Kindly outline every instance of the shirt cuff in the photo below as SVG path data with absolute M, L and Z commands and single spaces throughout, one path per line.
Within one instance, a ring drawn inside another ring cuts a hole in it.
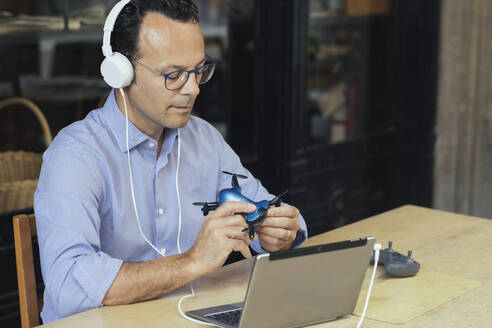
M 77 263 L 73 273 L 75 279 L 80 285 L 85 292 L 90 301 L 97 306 L 101 306 L 108 289 L 109 289 L 117 275 L 123 262 L 123 260 L 110 257 L 110 256 L 103 252 L 99 252 L 91 256 L 85 256 L 81 263 Z
M 307 239 L 307 231 L 306 231 L 301 228 L 297 232 L 296 237 L 292 245 L 291 249 L 297 248 L 301 246 Z

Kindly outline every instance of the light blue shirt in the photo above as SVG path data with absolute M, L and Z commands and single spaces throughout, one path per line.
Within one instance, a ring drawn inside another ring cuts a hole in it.
M 34 203 L 36 217 L 42 272 L 45 285 L 43 309 L 41 315 L 44 323 L 101 305 L 104 297 L 116 276 L 123 262 L 140 262 L 158 258 L 159 254 L 147 244 L 139 232 L 131 195 L 125 138 L 125 118 L 118 108 L 113 91 L 108 98 L 103 108 L 91 111 L 85 119 L 74 123 L 60 131 L 43 157 L 43 164 Z M 239 181 L 245 196 L 256 201 L 274 198 L 243 166 L 238 157 L 215 128 L 201 118 L 191 117 L 187 125 L 180 129 L 181 151 L 179 174 L 179 184 L 182 213 L 182 227 L 180 237 L 180 248 L 183 253 L 191 248 L 201 228 L 204 217 L 200 207 L 191 204 L 197 201 L 216 201 L 219 190 L 231 187 L 231 176 L 221 173 L 226 171 L 244 174 L 249 178 Z M 167 255 L 177 254 L 178 204 L 175 185 L 178 143 L 176 130 L 165 128 L 165 137 L 160 156 L 156 156 L 157 142 L 140 131 L 129 122 L 129 144 L 136 201 L 143 233 L 156 247 Z M 301 217 L 301 229 L 297 236 L 296 247 L 307 238 L 306 221 Z M 264 252 L 257 240 L 250 245 L 257 252 Z

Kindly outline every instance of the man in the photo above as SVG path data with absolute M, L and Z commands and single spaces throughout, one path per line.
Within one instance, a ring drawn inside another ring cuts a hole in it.
M 238 214 L 252 212 L 256 207 L 244 202 L 227 202 L 204 218 L 199 207 L 191 205 L 196 200 L 215 200 L 220 189 L 231 187 L 231 177 L 220 172 L 227 171 L 249 176 L 240 183 L 246 197 L 255 200 L 274 198 L 241 164 L 237 156 L 213 127 L 201 119 L 190 115 L 203 75 L 209 73 L 204 50 L 204 40 L 198 21 L 198 12 L 191 0 L 134 0 L 126 5 L 118 17 L 111 40 L 113 50 L 125 54 L 134 66 L 134 81 L 121 93 L 113 90 L 103 108 L 92 111 L 84 120 L 74 123 L 61 131 L 45 154 L 38 188 L 35 195 L 35 209 L 45 290 L 42 316 L 44 323 L 100 305 L 126 304 L 154 298 L 174 290 L 205 274 L 219 269 L 232 251 L 240 251 L 246 258 L 251 256 L 249 245 L 258 252 L 285 250 L 297 246 L 306 239 L 306 225 L 296 208 L 286 205 L 269 209 L 263 226 L 256 228 L 256 239 L 250 242 L 244 218 Z M 125 105 L 130 120 L 127 145 L 125 129 Z M 127 157 L 128 146 L 133 170 L 131 180 Z M 180 162 L 178 171 L 178 143 L 180 143 Z M 177 176 L 179 185 L 179 200 L 175 182 Z M 132 181 L 134 185 L 135 205 L 132 199 Z M 138 208 L 138 220 L 133 206 Z

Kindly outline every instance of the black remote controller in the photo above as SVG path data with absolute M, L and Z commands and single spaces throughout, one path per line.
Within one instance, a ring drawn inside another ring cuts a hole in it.
M 392 241 L 389 241 L 388 248 L 380 251 L 380 255 L 378 263 L 380 265 L 384 265 L 386 272 L 391 275 L 397 277 L 407 277 L 416 275 L 420 268 L 420 264 L 411 258 L 412 252 L 411 250 L 408 251 L 408 255 L 406 256 L 392 249 Z M 374 264 L 374 258 L 375 254 L 374 250 L 369 263 Z

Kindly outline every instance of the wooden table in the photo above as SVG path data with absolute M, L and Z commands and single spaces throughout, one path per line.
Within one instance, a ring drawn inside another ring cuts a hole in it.
M 414 256 L 423 266 L 417 277 L 425 270 L 464 280 L 477 282 L 478 286 L 402 324 L 392 324 L 367 318 L 362 327 L 492 327 L 492 221 L 473 217 L 413 206 L 404 206 L 309 239 L 306 245 L 312 245 L 373 235 L 385 248 L 388 240 L 394 240 L 394 248 L 402 252 L 412 248 Z M 182 318 L 177 311 L 177 300 L 188 291 L 183 289 L 156 300 L 131 305 L 96 308 L 46 325 L 52 327 L 201 327 Z M 207 306 L 243 301 L 247 285 L 251 263 L 249 259 L 225 267 L 215 273 L 198 279 L 194 284 L 197 297 L 184 302 L 184 311 Z M 355 327 L 359 318 L 355 315 L 349 315 L 335 321 L 317 325 L 312 327 Z M 369 308 L 377 306 L 377 299 L 369 304 Z M 378 289 L 378 280 L 375 281 L 373 293 Z

